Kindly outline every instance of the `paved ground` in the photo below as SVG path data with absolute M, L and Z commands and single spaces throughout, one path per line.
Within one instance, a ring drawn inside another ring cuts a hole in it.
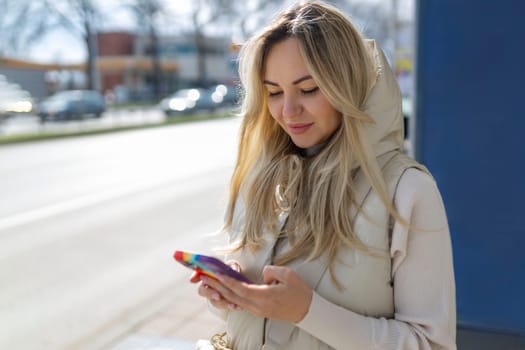
M 157 311 L 132 328 L 129 332 L 112 346 L 110 350 L 192 350 L 196 341 L 200 339 L 208 339 L 214 334 L 225 329 L 221 320 L 209 312 L 204 299 L 197 295 L 196 286 L 189 283 L 177 287 L 173 292 L 168 302 Z

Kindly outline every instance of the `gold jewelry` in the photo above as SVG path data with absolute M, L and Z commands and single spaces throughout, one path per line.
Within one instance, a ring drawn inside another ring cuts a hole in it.
M 232 350 L 227 345 L 227 337 L 226 332 L 222 332 L 224 333 L 219 333 L 212 336 L 211 340 L 211 344 L 212 344 L 215 350 Z

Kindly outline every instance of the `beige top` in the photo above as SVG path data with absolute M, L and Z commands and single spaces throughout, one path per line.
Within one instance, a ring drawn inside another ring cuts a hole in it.
M 416 169 L 408 169 L 401 177 L 395 198 L 395 205 L 402 217 L 409 218 L 413 227 L 442 227 L 441 230 L 423 231 L 407 230 L 402 224 L 394 224 L 391 248 L 394 288 L 395 319 L 367 317 L 337 306 L 327 301 L 315 293 L 307 315 L 297 326 L 336 349 L 397 349 L 401 350 L 424 349 L 456 349 L 455 341 L 456 325 L 455 300 L 455 289 L 450 238 L 446 216 L 441 197 L 434 181 L 430 176 Z

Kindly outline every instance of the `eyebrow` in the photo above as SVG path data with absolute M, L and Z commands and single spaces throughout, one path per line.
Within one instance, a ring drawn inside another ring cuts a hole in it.
M 306 75 L 300 78 L 299 78 L 292 82 L 293 85 L 296 85 L 306 80 L 312 79 L 312 76 L 310 75 Z M 275 86 L 279 86 L 280 85 L 276 83 L 268 80 L 264 80 L 263 83 L 266 84 Z

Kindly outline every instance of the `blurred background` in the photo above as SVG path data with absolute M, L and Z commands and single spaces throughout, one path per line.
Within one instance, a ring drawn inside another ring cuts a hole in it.
M 33 132 L 37 125 L 34 118 L 10 118 L 14 116 L 38 117 L 40 131 L 62 130 L 45 122 L 84 119 L 90 117 L 111 117 L 113 124 L 126 125 L 132 122 L 128 116 L 116 113 L 124 108 L 135 110 L 141 108 L 144 119 L 156 124 L 168 117 L 201 111 L 216 112 L 235 104 L 238 94 L 236 90 L 237 72 L 236 59 L 240 44 L 271 18 L 277 11 L 292 2 L 279 0 L 255 0 L 239 2 L 223 0 L 177 1 L 155 0 L 106 1 L 86 0 L 52 1 L 25 1 L 1 0 L 0 5 L 0 30 L 2 34 L 0 45 L 0 114 L 3 121 L 0 131 L 0 135 Z M 414 7 L 411 0 L 380 1 L 376 0 L 331 1 L 350 14 L 367 37 L 375 38 L 383 47 L 396 71 L 405 97 L 405 108 L 410 114 L 412 88 Z
M 239 99 L 236 59 L 240 44 L 292 1 L 264 0 L 231 1 L 227 0 L 0 0 L 0 349 L 192 349 L 194 342 L 224 329 L 196 294 L 196 287 L 188 283 L 188 271 L 173 261 L 172 255 L 176 248 L 211 253 L 223 243 L 220 231 L 229 179 L 235 160 L 239 122 L 235 114 Z M 518 133 L 525 128 L 520 103 L 523 92 L 523 29 L 516 14 L 524 12 L 525 3 L 508 0 L 497 2 L 466 0 L 328 0 L 348 14 L 367 37 L 376 39 L 384 49 L 402 90 L 406 152 L 430 167 L 441 190 L 449 217 L 453 244 L 457 285 L 459 349 L 525 349 L 524 233 L 521 222 L 525 187 L 521 183 L 525 157 Z

